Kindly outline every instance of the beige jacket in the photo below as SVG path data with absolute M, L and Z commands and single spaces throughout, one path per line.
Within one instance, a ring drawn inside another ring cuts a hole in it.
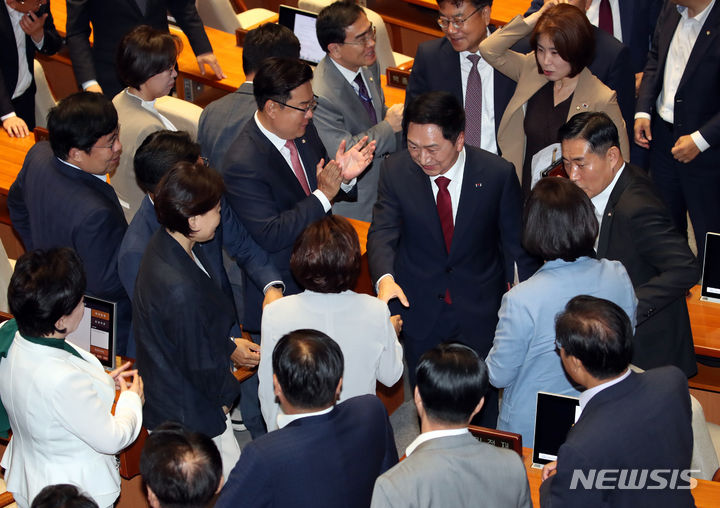
M 534 52 L 525 55 L 509 50 L 515 43 L 530 33 L 531 29 L 519 14 L 509 24 L 493 33 L 480 44 L 481 55 L 496 69 L 517 82 L 517 88 L 502 117 L 497 134 L 497 143 L 503 157 L 514 164 L 519 179 L 521 179 L 526 143 L 523 124 L 526 102 L 548 82 L 544 75 L 538 73 Z M 599 111 L 607 113 L 617 127 L 620 139 L 620 149 L 625 160 L 629 161 L 629 144 L 626 128 L 617 101 L 615 92 L 609 89 L 586 68 L 581 71 L 568 114 L 568 119 L 578 113 L 586 111 Z

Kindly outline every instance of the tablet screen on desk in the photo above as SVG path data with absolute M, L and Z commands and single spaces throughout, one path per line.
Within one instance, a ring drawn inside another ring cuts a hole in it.
M 545 464 L 557 460 L 557 454 L 567 435 L 579 416 L 579 398 L 543 392 L 537 392 L 537 399 L 533 455 L 533 466 Z
M 706 234 L 703 267 L 701 300 L 717 302 L 720 302 L 720 234 L 709 232 Z
M 85 309 L 82 319 L 77 329 L 66 337 L 69 341 L 93 354 L 105 368 L 111 370 L 115 368 L 115 345 L 116 323 L 116 303 L 85 295 L 84 300 Z
M 279 5 L 279 24 L 288 27 L 296 35 L 300 42 L 300 59 L 311 65 L 316 65 L 325 57 L 325 53 L 320 46 L 317 37 L 315 25 L 317 16 L 315 13 L 284 5 Z

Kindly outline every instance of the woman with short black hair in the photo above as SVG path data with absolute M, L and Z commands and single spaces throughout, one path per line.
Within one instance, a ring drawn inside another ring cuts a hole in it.
M 325 333 L 338 343 L 343 353 L 345 366 L 340 401 L 363 394 L 375 394 L 377 381 L 390 387 L 403 375 L 402 350 L 397 338 L 401 324 L 398 316 L 393 318 L 397 329 L 393 325 L 387 304 L 374 297 L 353 292 L 360 273 L 361 253 L 357 234 L 348 220 L 340 216 L 332 215 L 310 224 L 295 241 L 289 266 L 298 283 L 305 288 L 304 292 L 277 300 L 264 309 L 261 330 L 262 343 L 258 377 L 261 408 L 269 432 L 278 428 L 277 417 L 281 412 L 273 391 L 271 355 L 276 343 L 287 333 L 300 329 L 314 329 Z
M 635 321 L 636 300 L 634 288 L 621 262 L 595 258 L 594 245 L 598 232 L 598 225 L 593 206 L 584 191 L 566 178 L 549 177 L 539 181 L 532 191 L 525 206 L 522 242 L 527 252 L 545 261 L 538 271 L 527 280 L 515 286 L 503 296 L 492 349 L 486 359 L 491 385 L 504 389 L 497 429 L 521 433 L 524 446 L 532 447 L 537 391 L 543 391 L 565 395 L 578 396 L 579 392 L 566 377 L 555 344 L 555 317 L 571 298 L 583 293 L 615 302 Z

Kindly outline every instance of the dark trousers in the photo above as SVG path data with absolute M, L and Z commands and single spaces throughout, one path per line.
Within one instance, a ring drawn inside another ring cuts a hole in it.
M 652 124 L 652 139 L 650 158 L 650 174 L 658 192 L 668 208 L 672 219 L 678 230 L 683 236 L 687 237 L 687 221 L 686 216 L 689 212 L 697 243 L 699 261 L 703 261 L 705 237 L 707 232 L 720 232 L 720 181 L 719 160 L 708 163 L 706 154 L 701 154 L 689 163 L 680 163 L 672 157 L 671 149 L 676 141 L 671 125 L 655 115 Z
M 423 339 L 419 340 L 408 335 L 403 332 L 403 345 L 406 362 L 408 366 L 408 376 L 412 391 L 416 384 L 415 371 L 421 356 L 430 349 L 443 342 L 461 342 L 473 348 L 484 360 L 488 351 L 478 351 L 478 347 L 464 339 L 461 334 L 458 316 L 453 306 L 443 303 L 442 311 L 429 334 Z M 471 424 L 496 429 L 499 414 L 498 391 L 495 387 L 489 386 L 483 407 L 479 414 L 473 420 Z
M 15 112 L 18 117 L 25 121 L 29 130 L 32 131 L 35 127 L 35 86 L 30 86 L 24 93 L 15 99 L 12 100 L 12 105 Z

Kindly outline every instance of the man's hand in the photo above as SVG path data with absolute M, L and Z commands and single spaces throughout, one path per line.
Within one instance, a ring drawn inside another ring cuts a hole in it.
M 24 120 L 17 116 L 12 116 L 3 121 L 3 127 L 10 137 L 19 137 L 17 138 L 25 137 L 29 135 L 29 131 L 27 125 Z
M 377 142 L 374 140 L 367 144 L 368 137 L 365 136 L 355 145 L 351 149 L 346 151 L 346 140 L 341 141 L 336 154 L 335 160 L 341 166 L 343 183 L 348 183 L 361 174 L 372 161 L 374 154 Z
M 331 201 L 334 199 L 338 192 L 343 178 L 340 166 L 337 162 L 333 161 L 328 162 L 323 168 L 324 159 L 321 159 L 316 168 L 317 180 L 317 188 Z
M 543 467 L 542 474 L 542 481 L 544 481 L 552 475 L 556 473 L 557 464 L 557 460 L 552 462 L 548 463 Z
M 29 12 L 24 16 L 22 17 L 19 24 L 23 31 L 25 33 L 30 36 L 35 43 L 39 44 L 42 40 L 44 36 L 44 25 L 45 21 L 48 16 L 48 12 L 39 17 L 33 12 Z
M 650 120 L 646 118 L 636 118 L 634 126 L 634 131 L 635 143 L 640 146 L 647 149 L 649 148 L 652 137 L 651 131 Z
M 394 132 L 400 132 L 402 129 L 402 125 L 404 106 L 403 104 L 395 104 L 388 109 L 386 113 L 385 119 L 391 127 Z
M 275 287 L 271 287 L 266 291 L 262 305 L 263 310 L 266 306 L 274 301 L 279 299 L 283 297 L 283 294 L 281 289 Z
M 683 163 L 690 163 L 700 152 L 700 150 L 695 143 L 690 135 L 684 135 L 679 137 L 674 146 L 672 147 L 671 152 L 675 159 Z
M 390 319 L 391 323 L 394 328 L 396 335 L 399 336 L 401 332 L 403 324 L 403 320 L 399 314 L 398 315 L 394 315 L 390 317 Z
M 387 303 L 394 298 L 398 298 L 401 303 L 404 307 L 409 307 L 409 303 L 408 300 L 400 286 L 395 282 L 392 276 L 385 276 L 378 282 L 378 298 L 386 303 Z
M 99 84 L 95 84 L 88 86 L 84 91 L 91 92 L 102 94 L 104 92 L 103 91 Z
M 231 355 L 231 359 L 236 366 L 252 368 L 258 365 L 260 358 L 260 346 L 252 342 L 242 338 L 233 338 L 236 345 L 236 349 Z
M 207 65 L 211 68 L 215 75 L 219 80 L 227 78 L 223 72 L 219 64 L 215 55 L 211 53 L 204 53 L 196 56 L 198 64 L 200 71 L 203 76 L 206 74 L 205 69 L 205 65 Z

